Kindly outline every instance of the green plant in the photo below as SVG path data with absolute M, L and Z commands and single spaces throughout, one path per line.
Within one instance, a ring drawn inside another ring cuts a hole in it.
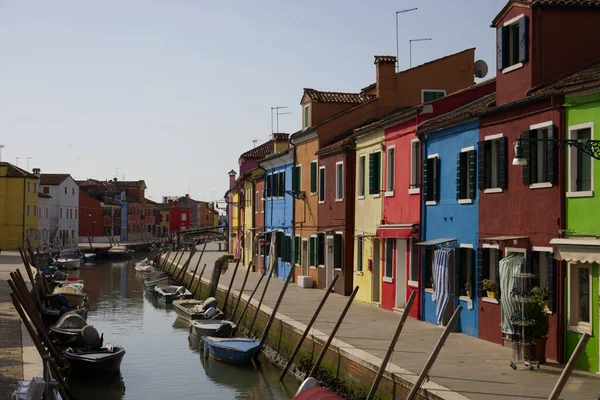
M 532 320 L 535 322 L 532 328 L 532 338 L 539 338 L 543 337 L 547 335 L 549 330 L 549 320 L 545 310 L 545 306 L 543 300 L 539 302 L 536 298 L 532 297 L 533 301 L 526 304 L 525 311 L 527 320 Z
M 543 304 L 544 301 L 548 299 L 549 292 L 548 288 L 539 287 L 537 286 L 532 288 L 532 299 L 539 302 Z
M 433 274 L 431 277 L 430 275 L 429 283 L 432 289 L 434 286 L 434 279 Z
M 489 279 L 485 279 L 482 281 L 483 289 L 490 292 L 495 292 L 496 286 L 494 281 Z

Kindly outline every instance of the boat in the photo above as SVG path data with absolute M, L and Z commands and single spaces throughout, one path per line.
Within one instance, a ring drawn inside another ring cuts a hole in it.
M 319 386 L 319 382 L 313 377 L 309 377 L 300 386 L 292 400 L 345 400 L 344 398 L 325 388 Z
M 87 344 L 82 335 L 82 330 L 87 324 L 86 320 L 79 314 L 75 310 L 62 315 L 54 325 L 51 325 L 49 329 L 52 339 L 57 340 L 60 345 L 74 347 L 85 347 Z
M 83 259 L 85 263 L 95 263 L 97 260 L 97 254 L 95 253 L 84 253 L 83 255 Z
M 190 333 L 197 338 L 203 338 L 204 336 L 208 336 L 222 338 L 226 338 L 231 336 L 236 326 L 233 322 L 225 320 L 192 320 L 190 327 Z
M 79 252 L 76 250 L 71 249 L 69 250 L 65 250 L 61 251 L 58 257 L 55 262 L 55 267 L 63 269 L 77 269 L 80 267 L 81 259 Z
M 65 312 L 63 313 L 60 308 L 56 308 L 43 306 L 42 313 L 42 319 L 46 327 L 56 323 L 58 320 Z M 77 313 L 81 316 L 87 321 L 88 309 L 86 308 L 76 308 L 68 311 L 72 311 Z
M 224 338 L 209 336 L 203 336 L 202 339 L 204 345 L 208 350 L 210 355 L 217 360 L 229 363 L 242 365 L 249 364 L 259 351 L 260 342 L 254 339 L 242 337 Z M 194 324 L 202 321 L 193 321 Z
M 182 299 L 189 299 L 192 297 L 192 293 L 187 289 L 183 286 L 169 285 L 157 285 L 154 289 L 154 296 L 160 300 L 166 303 L 171 303 L 175 300 Z
M 80 374 L 86 376 L 96 375 L 101 376 L 107 373 L 115 373 L 120 371 L 120 366 L 123 358 L 126 352 L 124 348 L 108 344 L 106 347 L 97 349 L 83 349 L 79 348 L 75 349 L 69 348 L 63 354 L 63 358 L 66 359 L 69 365 L 69 372 L 72 374 Z
M 46 298 L 50 305 L 59 308 L 62 306 L 59 302 L 58 299 L 59 296 L 64 296 L 68 303 L 68 307 L 72 309 L 78 307 L 84 307 L 87 299 L 87 295 L 78 289 L 74 286 L 66 285 L 67 286 L 58 287 L 54 289 L 53 293 L 47 296 Z
M 131 250 L 126 247 L 127 246 L 118 245 L 116 246 L 112 246 L 108 251 L 108 256 L 112 258 L 129 258 L 133 256 L 135 250 Z
M 150 273 L 155 271 L 154 264 L 152 261 L 148 261 L 148 259 L 143 260 L 143 261 L 136 263 L 135 268 L 136 271 L 143 273 Z
M 192 299 L 174 300 L 172 304 L 179 318 L 189 321 L 200 319 L 223 319 L 223 313 L 216 308 L 217 303 L 213 296 L 203 301 Z
M 163 271 L 155 271 L 149 275 L 147 279 L 144 280 L 144 284 L 149 292 L 152 293 L 154 292 L 154 288 L 158 285 L 175 285 L 179 283 L 178 281 L 168 275 L 168 273 Z
M 82 280 L 79 280 L 75 281 L 59 281 L 55 282 L 55 291 L 57 289 L 56 288 L 67 287 L 73 287 L 79 290 L 79 291 L 83 291 L 84 287 L 84 281 Z

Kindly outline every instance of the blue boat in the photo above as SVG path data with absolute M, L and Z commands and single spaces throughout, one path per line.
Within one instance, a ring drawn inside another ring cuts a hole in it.
M 203 336 L 202 339 L 205 345 L 209 350 L 210 355 L 214 358 L 221 361 L 233 364 L 245 365 L 250 363 L 259 350 L 260 341 L 252 339 L 240 337 L 226 338 L 221 338 L 209 336 Z

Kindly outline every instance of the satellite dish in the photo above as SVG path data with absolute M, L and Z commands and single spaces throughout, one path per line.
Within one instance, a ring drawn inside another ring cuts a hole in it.
M 474 69 L 474 73 L 475 77 L 480 78 L 482 78 L 486 76 L 488 71 L 488 66 L 484 60 L 478 60 L 475 62 Z

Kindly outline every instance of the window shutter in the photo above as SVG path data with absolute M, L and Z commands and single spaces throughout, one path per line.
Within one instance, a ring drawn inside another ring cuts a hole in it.
M 342 242 L 342 235 L 340 234 L 335 234 L 334 237 L 334 268 L 338 268 L 341 269 L 342 267 L 342 254 L 343 249 Z
M 432 193 L 434 201 L 439 202 L 440 196 L 440 174 L 441 172 L 440 167 L 440 163 L 441 161 L 439 157 L 437 157 L 433 159 L 433 171 L 432 175 L 433 183 L 433 193 Z
M 429 280 L 432 275 L 432 270 L 430 264 L 430 248 L 427 246 L 421 246 L 422 251 L 421 258 L 422 264 L 421 268 L 423 272 L 422 273 L 425 282 L 425 286 L 429 284 Z
M 457 156 L 456 177 L 456 199 L 459 200 L 461 199 L 461 158 L 462 153 L 458 151 Z
M 493 249 L 493 251 L 495 273 L 496 299 L 499 301 L 501 297 L 501 291 L 499 273 L 499 264 L 501 257 L 501 250 L 497 249 Z
M 534 255 L 532 251 L 527 251 L 525 257 L 525 266 L 524 264 L 525 271 L 523 272 L 528 273 L 533 273 L 533 261 Z
M 479 156 L 478 163 L 478 186 L 479 190 L 484 190 L 486 185 L 485 184 L 485 155 L 486 157 L 485 150 L 485 141 L 478 141 L 478 152 Z
M 309 265 L 312 266 L 316 266 L 315 253 L 315 239 L 314 237 L 310 237 L 309 240 Z
M 531 185 L 531 167 L 532 163 L 531 156 L 531 142 L 529 141 L 530 137 L 530 131 L 524 131 L 521 135 L 524 140 L 521 141 L 521 144 L 524 158 L 527 160 L 527 165 L 523 165 L 523 185 Z
M 375 153 L 371 153 L 370 155 L 369 153 L 369 194 L 374 194 L 375 192 Z
M 296 264 L 300 264 L 301 262 L 301 237 L 297 236 L 295 237 L 294 238 L 294 260 Z
M 547 174 L 547 181 L 554 184 L 556 181 L 556 170 L 557 150 L 556 144 L 554 140 L 557 134 L 557 130 L 555 125 L 548 126 L 548 139 L 552 139 L 547 142 L 547 164 L 546 168 Z
M 527 60 L 528 52 L 528 34 L 527 30 L 528 24 L 528 17 L 524 15 L 519 21 L 519 62 L 523 63 Z
M 476 288 L 478 297 L 483 297 L 483 286 L 482 282 L 484 278 L 483 275 L 483 267 L 485 260 L 486 248 L 478 248 L 477 251 L 476 284 L 474 287 Z
M 429 201 L 431 195 L 429 189 L 429 181 L 430 177 L 428 176 L 429 172 L 429 159 L 425 159 L 423 163 L 423 175 L 422 190 L 424 201 Z
M 304 127 L 307 128 L 308 128 L 309 124 L 309 108 L 310 107 L 306 106 L 304 108 Z
M 506 136 L 504 136 L 500 139 L 499 154 L 499 166 L 498 164 L 499 172 L 499 184 L 500 188 L 505 189 L 507 188 L 507 155 L 508 157 L 507 150 L 507 145 L 508 141 Z
M 276 247 L 275 245 L 276 251 L 275 258 L 279 258 L 283 256 L 283 242 L 282 237 L 283 239 L 283 233 L 279 231 L 275 233 Z
M 324 265 L 325 263 L 325 234 L 323 233 L 319 233 L 317 237 L 317 265 Z
M 298 167 L 292 167 L 292 191 L 297 192 L 299 191 L 298 186 Z
M 551 311 L 555 311 L 556 303 L 556 277 L 555 279 L 556 271 L 556 265 L 553 253 L 547 253 L 548 268 L 547 272 L 548 290 L 549 291 L 548 296 L 548 307 Z
M 292 242 L 292 237 L 290 236 L 286 236 L 287 250 L 287 254 L 286 261 L 291 263 L 293 261 L 292 256 L 292 249 L 293 251 Z
M 476 187 L 475 183 L 476 175 L 476 154 L 475 150 L 471 150 L 468 154 L 468 158 L 469 188 L 469 198 L 474 200 L 476 196 Z
M 282 171 L 278 173 L 279 185 L 279 197 L 283 197 L 285 194 L 285 173 L 286 172 Z
M 504 67 L 503 56 L 503 27 L 499 27 L 498 29 L 497 27 L 497 69 L 501 71 Z
M 317 163 L 311 163 L 311 168 L 310 170 L 311 174 L 311 178 L 310 187 L 311 193 L 316 193 L 317 191 Z

